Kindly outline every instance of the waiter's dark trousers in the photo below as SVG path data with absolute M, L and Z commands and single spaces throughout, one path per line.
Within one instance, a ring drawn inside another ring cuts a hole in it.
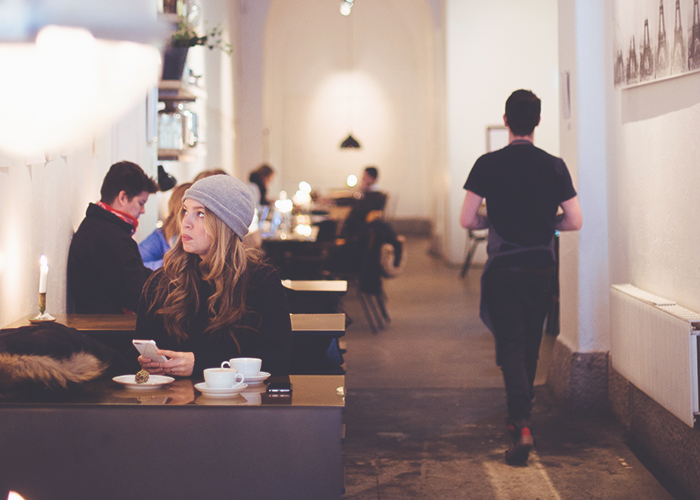
M 551 297 L 553 269 L 501 268 L 490 268 L 485 276 L 484 291 L 484 299 L 488 305 L 496 339 L 496 360 L 503 373 L 506 391 L 509 417 L 520 427 L 529 427 L 530 423 L 534 383 L 544 323 Z

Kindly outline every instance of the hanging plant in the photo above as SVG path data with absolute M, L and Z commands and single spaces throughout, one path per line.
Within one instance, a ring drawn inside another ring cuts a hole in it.
M 176 31 L 172 34 L 169 46 L 179 48 L 187 48 L 197 46 L 204 46 L 212 50 L 216 48 L 222 51 L 228 55 L 232 54 L 232 48 L 230 43 L 226 43 L 224 39 L 224 30 L 219 24 L 200 36 L 197 32 L 195 26 L 181 18 Z

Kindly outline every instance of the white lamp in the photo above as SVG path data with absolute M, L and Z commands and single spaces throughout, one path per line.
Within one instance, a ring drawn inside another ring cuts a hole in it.
M 145 98 L 147 91 L 157 83 L 160 70 L 160 55 L 158 49 L 149 43 L 165 38 L 167 28 L 156 22 L 156 12 L 143 9 L 144 2 L 125 0 L 118 2 L 94 2 L 87 0 L 48 0 L 41 2 L 26 0 L 4 0 L 0 5 L 0 66 L 7 77 L 0 79 L 0 117 L 0 149 L 17 155 L 59 148 L 70 148 L 83 145 L 108 128 L 140 100 Z

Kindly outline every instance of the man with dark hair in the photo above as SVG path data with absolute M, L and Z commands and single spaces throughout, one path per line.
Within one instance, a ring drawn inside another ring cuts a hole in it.
M 508 413 L 507 425 L 511 442 L 505 458 L 509 464 L 525 463 L 534 444 L 530 430 L 534 381 L 546 314 L 551 297 L 555 265 L 553 246 L 555 231 L 579 230 L 582 224 L 582 215 L 570 174 L 563 160 L 549 154 L 533 145 L 534 130 L 540 121 L 541 101 L 532 91 L 517 90 L 507 99 L 504 121 L 509 130 L 509 144 L 505 148 L 481 156 L 474 165 L 464 186 L 466 194 L 460 217 L 461 226 L 471 229 L 489 229 L 488 258 L 482 275 L 481 318 L 494 335 L 496 344 L 496 362 L 501 367 L 506 389 Z M 483 199 L 487 204 L 488 216 L 479 214 Z
M 365 193 L 371 191 L 375 191 L 378 189 L 376 184 L 378 177 L 378 168 L 371 166 L 365 168 L 360 184 L 360 192 Z
M 72 239 L 68 259 L 68 282 L 77 314 L 122 314 L 135 311 L 142 287 L 152 271 L 144 266 L 137 244 L 132 237 L 149 196 L 157 191 L 157 184 L 135 163 L 123 161 L 111 166 L 103 181 L 101 189 L 101 200 L 96 204 L 90 203 L 85 217 Z

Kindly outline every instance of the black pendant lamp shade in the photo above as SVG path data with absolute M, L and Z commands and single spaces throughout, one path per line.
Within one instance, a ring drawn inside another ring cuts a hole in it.
M 160 191 L 164 192 L 169 190 L 176 186 L 177 182 L 175 178 L 170 174 L 166 172 L 162 165 L 158 165 L 158 183 Z
M 361 147 L 359 143 L 352 135 L 353 134 L 349 134 L 347 138 L 341 143 L 340 147 L 341 149 L 354 148 L 361 148 Z

